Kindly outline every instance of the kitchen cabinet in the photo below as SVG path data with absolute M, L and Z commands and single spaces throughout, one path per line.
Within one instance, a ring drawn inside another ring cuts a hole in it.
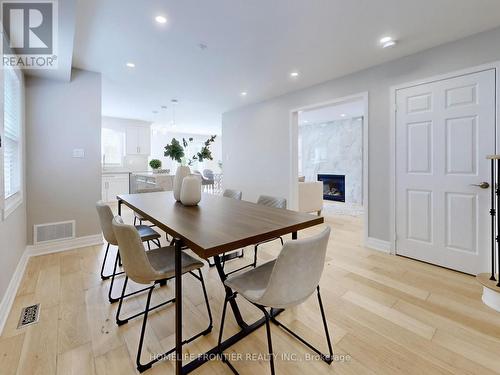
M 128 173 L 126 174 L 106 174 L 102 175 L 102 200 L 105 202 L 112 202 L 116 201 L 116 196 L 122 194 L 129 194 L 129 177 Z
M 149 127 L 139 126 L 130 126 L 126 128 L 126 151 L 127 155 L 144 155 L 149 156 L 151 147 L 151 132 Z

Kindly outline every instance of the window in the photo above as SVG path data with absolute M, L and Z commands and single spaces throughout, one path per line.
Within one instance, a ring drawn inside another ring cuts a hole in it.
M 21 172 L 22 168 L 21 151 L 21 123 L 22 119 L 21 106 L 21 82 L 15 71 L 11 69 L 4 69 L 4 138 L 3 142 L 4 152 L 4 191 L 5 199 L 7 199 L 21 193 Z
M 126 145 L 125 140 L 125 133 L 117 130 L 106 128 L 102 128 L 101 136 L 102 154 L 103 165 L 108 165 L 121 166 L 123 162 L 123 158 L 125 155 L 125 149 Z

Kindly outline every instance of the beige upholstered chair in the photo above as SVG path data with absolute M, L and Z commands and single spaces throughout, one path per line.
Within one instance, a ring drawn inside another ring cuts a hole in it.
M 270 207 L 282 209 L 286 209 L 287 205 L 287 202 L 285 198 L 274 197 L 270 196 L 262 195 L 258 199 L 257 204 L 258 204 Z M 256 267 L 257 263 L 257 256 L 258 246 L 265 243 L 273 241 L 279 239 L 281 242 L 282 247 L 284 243 L 282 237 L 278 237 L 257 243 L 254 247 L 254 259 L 253 266 Z
M 123 298 L 120 298 L 116 319 L 118 325 L 123 325 L 133 318 L 144 315 L 136 362 L 138 371 L 142 372 L 150 368 L 156 362 L 166 357 L 175 351 L 175 347 L 145 364 L 141 364 L 141 355 L 148 315 L 151 311 L 167 304 L 176 302 L 174 298 L 150 308 L 151 296 L 156 284 L 164 280 L 172 279 L 175 275 L 175 247 L 171 246 L 155 249 L 145 253 L 139 233 L 134 226 L 124 224 L 120 216 L 116 216 L 112 222 L 112 226 L 118 242 L 126 276 L 122 292 L 122 297 L 125 293 L 129 277 L 136 283 L 150 285 L 145 310 L 122 320 L 120 316 Z M 186 340 L 182 343 L 188 343 L 201 336 L 210 333 L 212 329 L 212 317 L 208 298 L 201 270 L 203 263 L 182 251 L 181 265 L 183 274 L 188 273 L 195 277 L 201 284 L 208 314 L 209 322 L 208 328 Z M 199 271 L 197 275 L 192 271 Z
M 223 193 L 223 197 L 232 198 L 232 199 L 241 200 L 242 198 L 242 192 L 237 190 L 229 189 L 225 189 Z
M 271 373 L 274 374 L 274 365 L 270 325 L 270 321 L 284 329 L 319 355 L 329 365 L 332 361 L 333 352 L 320 292 L 319 283 L 323 271 L 330 232 L 329 226 L 319 234 L 308 238 L 286 242 L 276 260 L 271 261 L 244 273 L 225 280 L 225 285 L 235 292 L 225 298 L 219 337 L 219 347 L 222 341 L 223 327 L 226 313 L 227 303 L 239 294 L 257 307 L 263 312 L 265 317 L 270 358 Z M 329 355 L 325 355 L 309 343 L 271 316 L 265 308 L 289 308 L 300 304 L 312 295 L 316 291 L 329 351 Z
M 314 212 L 320 215 L 323 208 L 323 182 L 319 181 L 313 182 L 298 182 L 298 211 L 301 212 L 311 213 Z
M 107 245 L 101 269 L 101 279 L 104 280 L 111 278 L 111 282 L 108 294 L 110 303 L 118 302 L 118 299 L 112 297 L 112 293 L 115 276 L 124 273 L 122 272 L 117 272 L 118 265 L 120 264 L 120 253 L 118 249 L 115 259 L 113 273 L 108 275 L 104 275 L 104 270 L 109 251 L 110 245 L 118 246 L 118 243 L 112 227 L 113 214 L 111 209 L 108 205 L 101 201 L 98 201 L 96 205 L 101 228 L 104 237 L 107 242 Z M 161 247 L 160 239 L 161 235 L 153 229 L 145 225 L 135 226 L 138 231 L 142 242 L 146 242 L 149 250 L 151 248 L 150 241 L 154 243 L 159 247 Z

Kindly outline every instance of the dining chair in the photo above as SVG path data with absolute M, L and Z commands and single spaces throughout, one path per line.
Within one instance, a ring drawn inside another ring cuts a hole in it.
M 235 372 L 234 368 L 223 354 L 221 347 L 227 304 L 239 294 L 263 312 L 266 324 L 268 347 L 270 361 L 271 375 L 275 374 L 270 321 L 282 328 L 320 356 L 327 364 L 331 364 L 333 360 L 333 351 L 320 291 L 319 283 L 323 271 L 330 232 L 330 228 L 328 227 L 319 234 L 308 238 L 291 241 L 285 243 L 277 259 L 268 262 L 246 272 L 229 278 L 223 283 L 234 292 L 225 298 L 222 315 L 218 342 L 219 350 L 224 362 Z M 284 309 L 293 307 L 302 303 L 316 291 L 328 348 L 330 355 L 325 355 L 318 349 L 280 322 L 265 309 Z
M 273 197 L 274 196 L 260 195 L 256 203 L 262 205 L 269 207 L 277 208 L 282 209 L 286 209 L 287 205 L 287 201 L 285 198 Z M 273 238 L 265 241 L 260 242 L 254 245 L 254 258 L 253 267 L 256 267 L 257 263 L 257 258 L 258 246 L 266 243 L 274 241 L 278 239 L 281 241 L 281 245 L 283 246 L 284 242 L 282 237 Z
M 225 189 L 222 195 L 223 197 L 228 198 L 239 200 L 243 199 L 242 198 L 242 192 L 238 190 L 230 189 Z M 244 257 L 244 249 L 241 249 L 241 255 L 238 255 L 231 259 L 241 258 Z M 213 267 L 215 266 L 215 262 L 212 263 L 208 258 L 207 262 L 208 260 L 209 267 Z M 223 265 L 225 266 L 226 253 L 223 253 L 222 257 L 223 261 Z M 242 269 L 240 269 L 232 271 L 233 273 Z M 231 254 L 236 254 L 236 252 L 235 252 Z M 242 268 L 245 268 L 249 266 L 246 266 Z
M 175 303 L 175 297 L 150 308 L 152 293 L 156 285 L 164 280 L 172 279 L 175 275 L 175 247 L 171 246 L 164 247 L 145 252 L 142 245 L 142 241 L 138 231 L 134 226 L 125 224 L 120 216 L 113 218 L 112 227 L 119 245 L 124 269 L 126 276 L 116 316 L 116 321 L 119 326 L 125 324 L 131 319 L 144 314 L 136 359 L 137 370 L 143 372 L 150 368 L 156 361 L 167 359 L 170 354 L 174 352 L 175 347 L 160 355 L 156 355 L 146 364 L 141 364 L 141 356 L 148 316 L 149 312 L 170 303 Z M 123 299 L 129 278 L 139 284 L 148 285 L 148 293 L 145 310 L 121 320 L 120 315 Z M 189 273 L 198 280 L 201 284 L 207 310 L 209 322 L 208 328 L 183 341 L 183 345 L 188 343 L 203 335 L 209 334 L 213 327 L 213 320 L 202 272 L 203 263 L 182 251 L 181 260 L 183 274 Z
M 237 190 L 229 189 L 225 189 L 222 195 L 223 197 L 230 198 L 238 200 L 241 200 L 242 198 L 242 192 Z
M 116 276 L 124 273 L 116 271 L 120 263 L 121 265 L 120 251 L 118 248 L 116 255 L 112 274 L 105 275 L 104 271 L 110 247 L 110 245 L 118 246 L 118 243 L 112 227 L 113 214 L 110 206 L 101 201 L 97 201 L 96 207 L 102 232 L 107 245 L 101 268 L 101 279 L 104 280 L 111 278 L 111 282 L 108 294 L 108 298 L 110 303 L 116 302 L 120 299 L 111 297 L 115 279 Z M 142 242 L 146 242 L 149 250 L 151 250 L 150 240 L 159 247 L 161 247 L 160 239 L 161 235 L 149 226 L 143 225 L 139 225 L 135 227 L 138 231 Z

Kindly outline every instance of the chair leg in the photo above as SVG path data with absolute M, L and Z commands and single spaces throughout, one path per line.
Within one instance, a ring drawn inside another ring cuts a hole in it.
M 134 216 L 134 224 L 132 225 L 136 226 L 137 221 L 137 217 Z
M 151 250 L 150 241 L 148 240 L 147 242 L 148 250 Z
M 255 268 L 257 264 L 257 257 L 258 245 L 255 245 L 254 248 L 254 258 L 253 267 Z
M 143 372 L 152 367 L 152 363 L 149 363 L 145 365 L 141 364 L 141 357 L 144 338 L 145 333 L 151 298 L 154 287 L 154 286 L 150 288 L 147 299 L 145 312 L 144 315 L 139 344 L 136 361 L 138 371 L 142 373 Z
M 333 358 L 333 350 L 332 346 L 329 332 L 327 324 L 326 317 L 323 306 L 320 292 L 320 288 L 318 284 L 317 289 L 317 296 L 319 304 L 323 322 L 326 337 L 329 351 L 329 358 L 326 359 L 327 363 L 329 361 L 330 364 Z
M 101 271 L 100 275 L 102 280 L 106 280 L 110 278 L 112 276 L 110 275 L 104 275 L 104 270 L 108 254 L 110 246 L 110 245 L 108 242 L 106 249 L 104 257 L 102 264 Z
M 127 323 L 129 319 L 123 320 L 120 319 L 120 314 L 123 303 L 123 301 L 125 294 L 126 288 L 128 281 L 128 276 L 126 276 L 124 282 L 122 290 L 121 298 L 120 296 L 118 308 L 116 314 L 116 322 L 119 326 Z
M 114 303 L 118 301 L 120 299 L 114 298 L 112 296 L 112 292 L 115 278 L 117 269 L 119 262 L 120 255 L 119 254 L 119 250 L 118 248 L 117 253 L 115 259 L 114 267 L 112 276 L 111 277 L 111 281 L 108 294 L 108 298 L 110 303 Z
M 319 286 L 317 288 L 317 295 L 324 327 L 326 337 L 329 351 L 329 355 L 322 354 L 322 352 L 286 326 L 273 317 L 270 318 L 273 323 L 282 328 L 292 336 L 298 340 L 310 349 L 319 355 L 323 361 L 330 365 L 333 361 L 333 350 L 328 328 L 325 314 L 321 298 Z
M 266 327 L 268 344 L 268 348 L 269 352 L 270 360 L 271 375 L 275 375 L 274 358 L 272 344 L 271 330 L 270 323 L 270 316 L 266 309 L 262 306 L 258 306 L 264 314 L 266 323 Z
M 282 246 L 284 246 L 284 241 L 282 237 L 279 237 L 280 241 Z
M 213 319 L 209 301 L 203 276 L 200 268 L 198 271 L 200 279 L 199 279 L 201 283 L 205 301 L 209 318 L 209 324 L 205 334 L 207 334 L 211 332 L 213 327 Z

